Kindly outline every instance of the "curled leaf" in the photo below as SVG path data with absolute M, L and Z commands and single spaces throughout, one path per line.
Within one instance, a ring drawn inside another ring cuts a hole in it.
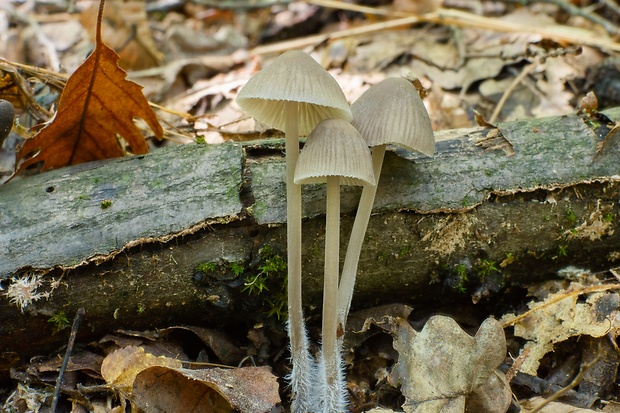
M 136 378 L 133 389 L 134 401 L 136 405 L 148 411 L 157 411 L 171 413 L 197 413 L 202 412 L 225 413 L 231 412 L 248 413 L 263 413 L 271 411 L 280 400 L 277 380 L 267 367 L 249 367 L 234 369 L 227 369 L 215 368 L 200 370 L 192 370 L 179 368 L 151 367 L 140 373 Z

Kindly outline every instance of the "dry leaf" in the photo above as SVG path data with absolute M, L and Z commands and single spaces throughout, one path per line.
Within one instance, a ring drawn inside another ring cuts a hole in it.
M 394 385 L 400 383 L 402 392 L 406 399 L 403 409 L 408 413 L 460 413 L 464 412 L 467 404 L 491 410 L 478 410 L 477 412 L 501 413 L 506 411 L 510 404 L 510 392 L 505 386 L 496 369 L 504 359 L 506 352 L 506 342 L 501 324 L 493 319 L 488 319 L 482 324 L 474 337 L 464 332 L 452 318 L 441 316 L 433 316 L 428 321 L 420 333 L 416 332 L 406 320 L 398 318 L 391 319 L 394 347 L 399 353 L 399 359 L 389 378 Z M 482 399 L 485 393 L 492 391 L 492 396 L 486 397 L 503 400 L 498 405 L 491 407 Z M 473 398 L 478 400 L 466 400 Z
M 160 334 L 170 334 L 178 330 L 183 330 L 192 332 L 213 352 L 221 363 L 229 365 L 235 365 L 239 363 L 246 354 L 245 350 L 235 343 L 225 334 L 217 330 L 194 326 L 175 326 L 160 330 Z
M 616 319 L 612 314 L 617 313 L 620 297 L 617 293 L 599 292 L 589 295 L 585 302 L 579 299 L 580 295 L 569 290 L 551 294 L 543 301 L 533 301 L 528 304 L 530 309 L 537 309 L 527 316 L 519 320 L 514 326 L 514 335 L 528 340 L 523 349 L 531 352 L 519 371 L 536 376 L 540 361 L 544 355 L 553 350 L 555 344 L 564 341 L 573 336 L 588 335 L 595 337 L 605 336 L 613 326 L 610 320 Z M 510 320 L 516 317 L 512 314 L 508 314 L 501 319 L 505 325 L 512 324 Z M 576 289 L 583 286 L 573 283 L 571 288 Z
M 27 140 L 18 153 L 16 159 L 17 170 L 16 174 L 39 162 L 43 162 L 41 171 L 90 161 L 124 156 L 124 152 L 116 137 L 117 133 L 125 140 L 134 154 L 143 154 L 148 152 L 148 146 L 140 130 L 133 122 L 133 117 L 139 117 L 145 120 L 158 138 L 163 138 L 163 130 L 142 92 L 139 85 L 126 79 L 126 73 L 118 65 L 119 56 L 104 43 L 98 35 L 96 49 L 69 79 L 61 96 L 56 115 L 53 121 L 32 138 Z M 100 21 L 98 21 L 98 32 L 100 35 Z
M 181 361 L 163 356 L 158 357 L 145 352 L 141 347 L 135 347 L 131 346 L 117 350 L 107 356 L 103 361 L 101 365 L 101 374 L 105 381 L 125 393 L 131 393 L 134 380 L 137 375 L 144 370 L 153 366 L 182 367 Z
M 261 413 L 271 411 L 276 404 L 280 402 L 277 379 L 266 367 L 250 367 L 234 369 L 223 369 L 217 368 L 201 370 L 193 370 L 177 368 L 153 367 L 142 371 L 136 378 L 133 391 L 135 404 L 147 411 L 158 411 L 170 413 L 198 413 L 202 412 L 223 413 L 233 412 L 246 413 Z

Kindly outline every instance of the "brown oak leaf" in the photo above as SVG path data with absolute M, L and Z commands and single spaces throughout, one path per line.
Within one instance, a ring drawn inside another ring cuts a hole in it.
M 101 18 L 104 1 L 101 1 L 97 24 L 96 46 L 93 52 L 79 68 L 69 78 L 61 95 L 57 112 L 52 121 L 33 137 L 27 140 L 16 155 L 16 175 L 35 163 L 43 162 L 41 171 L 97 160 L 123 156 L 124 152 L 117 138 L 117 134 L 124 139 L 133 154 L 143 154 L 148 152 L 148 145 L 140 130 L 133 122 L 133 117 L 141 117 L 160 140 L 163 136 L 163 130 L 142 92 L 142 86 L 126 79 L 126 72 L 118 66 L 119 56 L 102 41 L 101 34 Z

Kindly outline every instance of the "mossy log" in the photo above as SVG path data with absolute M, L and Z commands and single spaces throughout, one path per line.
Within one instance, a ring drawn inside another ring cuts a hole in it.
M 263 281 L 272 287 L 257 295 L 244 288 L 262 272 L 265 276 L 265 246 L 269 246 L 272 258 L 285 252 L 285 202 L 283 142 L 274 139 L 243 144 L 191 145 L 164 148 L 146 155 L 71 167 L 14 180 L 0 187 L 0 279 L 4 288 L 0 299 L 0 373 L 22 357 L 53 350 L 66 340 L 66 332 L 55 334 L 49 317 L 63 313 L 70 318 L 80 306 L 86 309 L 86 325 L 81 334 L 92 338 L 116 329 L 143 329 L 178 324 L 221 326 L 255 322 L 282 304 L 280 268 L 269 268 Z M 620 261 L 620 162 L 618 134 L 608 132 L 613 123 L 580 115 L 517 121 L 475 129 L 437 132 L 437 155 L 432 159 L 398 150 L 387 153 L 360 264 L 354 306 L 358 308 L 398 301 L 414 304 L 463 299 L 489 303 L 496 293 L 551 276 L 567 265 L 583 266 L 594 271 L 610 269 Z M 304 188 L 304 298 L 309 314 L 316 314 L 321 299 L 324 229 L 324 190 L 320 185 Z M 31 275 L 40 275 L 41 284 L 33 294 L 47 294 L 21 309 L 9 301 L 13 281 Z M 346 188 L 342 198 L 342 257 L 353 218 L 360 190 Z M 620 119 L 620 109 L 605 112 L 611 120 Z

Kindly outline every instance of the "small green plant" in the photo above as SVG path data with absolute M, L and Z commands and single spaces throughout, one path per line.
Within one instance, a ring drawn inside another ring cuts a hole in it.
M 475 267 L 477 273 L 480 279 L 480 280 L 484 280 L 488 276 L 489 276 L 495 272 L 499 272 L 495 261 L 491 261 L 486 259 L 481 259 Z
M 266 282 L 268 277 L 269 276 L 262 272 L 252 276 L 250 276 L 245 279 L 243 290 L 241 291 L 248 292 L 249 295 L 256 294 L 256 295 L 261 294 L 264 290 L 268 290 L 270 289 L 266 286 Z
M 137 310 L 136 310 L 138 314 L 143 314 L 145 312 L 146 308 L 146 306 L 142 303 L 138 303 L 137 306 Z
M 455 267 L 455 271 L 456 275 L 465 281 L 467 281 L 468 280 L 467 275 L 467 268 L 465 264 L 457 264 Z
M 204 136 L 196 136 L 196 143 L 199 144 L 206 144 L 206 140 L 205 140 Z
M 613 223 L 614 219 L 614 214 L 610 212 L 606 214 L 605 214 L 603 218 L 604 221 L 609 223 Z
M 113 201 L 109 199 L 105 199 L 101 201 L 100 206 L 101 204 L 101 209 L 106 209 L 112 206 L 113 202 Z
M 232 262 L 230 266 L 231 271 L 237 276 L 241 275 L 245 270 L 243 266 L 243 265 L 240 264 L 236 262 Z
M 279 321 L 285 319 L 287 314 L 287 295 L 284 289 L 273 295 L 273 297 L 267 300 L 267 302 L 270 308 L 267 312 L 267 316 L 272 317 L 276 317 Z
M 467 272 L 467 266 L 462 263 L 456 265 L 453 267 L 454 279 L 452 284 L 452 288 L 456 290 L 457 292 L 462 293 L 466 293 L 467 289 L 466 285 L 469 280 Z
M 71 326 L 71 324 L 68 319 L 66 314 L 64 311 L 60 311 L 55 313 L 48 319 L 48 323 L 53 324 L 53 335 Z
M 412 247 L 407 245 L 400 247 L 398 254 L 398 258 L 402 258 L 407 255 L 409 255 L 412 249 Z
M 206 262 L 198 265 L 195 270 L 201 272 L 205 274 L 213 273 L 216 269 L 216 263 L 214 262 Z
M 568 254 L 568 245 L 566 244 L 560 244 L 558 247 L 557 256 L 560 257 L 566 257 Z
M 267 283 L 270 277 L 274 275 L 276 276 L 286 271 L 287 267 L 284 259 L 273 251 L 270 246 L 263 246 L 259 252 L 261 258 L 261 262 L 257 269 L 258 273 L 250 275 L 245 279 L 244 287 L 242 291 L 246 291 L 250 294 L 260 294 L 265 290 L 269 290 Z
M 574 210 L 570 207 L 569 206 L 566 210 L 566 218 L 571 224 L 575 224 L 577 220 L 576 214 L 575 214 Z
M 505 254 L 505 258 L 500 264 L 499 263 L 500 267 L 504 268 L 513 263 L 517 260 L 516 259 L 512 253 L 508 252 Z
M 269 309 L 265 312 L 269 316 L 275 317 L 279 320 L 286 318 L 287 312 L 287 267 L 286 260 L 278 254 L 269 246 L 263 246 L 259 251 L 260 260 L 256 270 L 247 276 L 242 291 L 246 292 L 250 295 L 259 295 L 268 290 L 270 293 L 264 296 L 263 303 Z
M 379 252 L 377 259 L 382 262 L 386 263 L 387 262 L 389 257 L 389 253 L 385 250 L 381 250 L 383 251 Z

